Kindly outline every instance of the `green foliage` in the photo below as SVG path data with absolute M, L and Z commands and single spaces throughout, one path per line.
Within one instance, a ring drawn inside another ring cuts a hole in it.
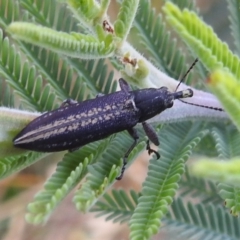
M 233 122 L 225 115 L 212 110 L 193 107 L 195 119 L 190 118 L 191 112 L 183 110 L 193 106 L 178 102 L 172 107 L 179 110 L 161 120 L 154 120 L 156 130 L 161 142 L 160 148 L 161 160 L 155 160 L 155 156 L 150 160 L 147 177 L 144 182 L 141 192 L 118 190 L 106 191 L 112 186 L 120 172 L 123 154 L 132 142 L 128 134 L 120 133 L 103 140 L 89 144 L 74 152 L 56 155 L 60 160 L 53 175 L 46 182 L 43 190 L 39 192 L 28 206 L 27 221 L 33 224 L 44 223 L 67 195 L 81 182 L 81 186 L 75 191 L 73 200 L 77 209 L 84 212 L 90 211 L 97 212 L 98 216 L 107 215 L 107 219 L 116 222 L 130 222 L 130 239 L 149 239 L 158 232 L 162 222 L 168 232 L 175 231 L 177 236 L 184 238 L 194 237 L 201 239 L 220 238 L 239 239 L 239 220 L 227 212 L 222 205 L 223 200 L 233 215 L 239 215 L 239 189 L 234 182 L 222 183 L 207 179 L 203 176 L 195 176 L 191 167 L 185 172 L 188 157 L 195 164 L 195 146 L 198 155 L 209 155 L 218 160 L 227 160 L 240 155 L 239 134 L 233 123 L 239 128 L 239 59 L 200 17 L 193 1 L 167 1 L 160 14 L 152 7 L 153 1 L 143 0 L 125 0 L 121 2 L 115 22 L 111 23 L 107 14 L 112 1 L 76 0 L 49 1 L 31 0 L 2 0 L 0 4 L 0 127 L 0 178 L 9 176 L 46 157 L 53 158 L 52 154 L 35 153 L 17 149 L 12 146 L 12 139 L 27 123 L 40 114 L 14 109 L 18 108 L 41 112 L 55 109 L 63 100 L 70 98 L 80 101 L 94 97 L 99 93 L 107 94 L 116 91 L 118 82 L 113 79 L 117 70 L 136 87 L 159 87 L 163 85 L 174 91 L 178 82 L 172 78 L 179 78 L 188 70 L 187 66 L 197 55 L 201 61 L 185 81 L 194 83 L 194 78 L 205 78 L 208 71 L 213 71 L 208 79 L 208 84 L 211 90 L 220 100 Z M 238 1 L 229 1 L 231 26 L 238 53 L 239 51 L 239 30 Z M 214 102 L 219 107 L 219 102 L 212 95 L 193 88 L 194 92 L 193 102 L 203 105 Z M 138 129 L 141 136 L 138 144 L 131 153 L 128 159 L 127 168 L 145 147 L 144 132 Z M 129 45 L 126 40 L 132 27 L 136 28 L 130 33 L 135 48 L 142 50 L 150 59 L 145 58 Z M 174 28 L 180 38 L 173 38 L 172 32 L 166 27 L 167 23 Z M 159 71 L 151 62 L 170 76 Z M 230 172 L 224 171 L 229 180 Z M 217 118 L 218 122 L 207 123 Z M 213 173 L 217 168 L 208 170 Z M 170 122 L 163 126 L 161 122 Z
M 125 40 L 128 34 L 130 29 L 136 13 L 138 8 L 139 0 L 123 0 L 121 6 L 118 16 L 118 19 L 116 20 L 114 24 L 114 28 L 116 33 L 116 36 L 124 40 Z
M 14 96 L 11 92 L 11 90 L 9 86 L 5 84 L 6 83 L 2 81 L 0 84 L 0 88 L 2 91 L 0 97 L 0 106 L 13 107 L 14 105 Z
M 213 128 L 211 133 L 214 138 L 214 140 L 216 143 L 216 147 L 218 155 L 219 158 L 224 159 L 229 159 L 238 157 L 240 154 L 240 150 L 239 146 L 240 142 L 240 137 L 238 132 L 234 126 L 230 125 L 223 128 L 217 128 L 215 127 Z
M 22 99 L 29 107 L 29 108 L 34 109 L 39 111 L 50 110 L 53 108 L 53 104 L 55 99 L 55 97 L 51 92 L 49 85 L 45 85 L 42 95 L 40 93 L 43 88 L 43 80 L 41 76 L 37 76 L 35 65 L 31 67 L 27 61 L 22 62 L 20 54 L 16 51 L 15 47 L 11 46 L 8 38 L 3 38 L 3 33 L 0 29 L 0 36 L 1 60 L 0 58 L 1 64 L 2 75 L 8 83 Z M 32 81 L 33 78 L 36 81 Z
M 115 165 L 121 166 L 122 162 L 121 160 L 122 156 L 122 149 L 127 149 L 131 145 L 132 139 L 124 134 L 119 134 L 109 141 L 109 140 L 103 141 L 102 145 L 98 149 L 98 161 L 95 165 L 89 166 L 89 175 L 86 180 L 82 185 L 81 189 L 78 190 L 74 198 L 74 201 L 78 210 L 85 211 L 89 210 L 90 208 L 96 201 L 106 190 L 114 182 L 116 177 L 120 174 L 119 168 L 115 170 Z M 131 163 L 136 157 L 145 147 L 145 143 L 140 142 L 137 146 L 131 153 L 128 159 L 128 163 Z
M 233 215 L 238 216 L 240 211 L 239 204 L 239 192 L 240 190 L 238 186 L 239 178 L 239 159 L 240 151 L 239 147 L 240 137 L 238 133 L 234 127 L 229 126 L 225 129 L 219 129 L 213 128 L 213 135 L 217 144 L 217 148 L 219 155 L 222 159 L 231 159 L 231 160 L 227 162 L 228 168 L 225 167 L 225 170 L 221 177 L 224 176 L 227 183 L 219 183 L 218 185 L 219 195 L 225 200 L 225 204 L 230 210 Z M 232 159 L 233 158 L 237 159 L 234 162 Z
M 192 166 L 192 172 L 196 175 L 202 178 L 206 178 L 211 179 L 216 182 L 221 182 L 218 184 L 214 183 L 219 192 L 220 197 L 224 199 L 226 207 L 230 208 L 233 215 L 239 215 L 239 189 L 238 184 L 239 182 L 240 164 L 239 160 L 240 150 L 239 148 L 240 138 L 239 134 L 234 126 L 230 125 L 223 129 L 214 127 L 211 133 L 216 143 L 216 147 L 218 156 L 222 161 L 218 161 L 215 159 L 205 158 L 201 159 Z
M 239 130 L 240 128 L 240 119 L 239 121 L 240 113 L 240 108 L 238 102 L 239 104 L 240 98 L 240 82 L 231 74 L 226 71 L 218 70 L 216 70 L 210 75 L 209 80 L 209 86 L 211 89 L 220 100 L 224 108 L 228 113 Z
M 220 196 L 225 200 L 225 203 L 226 207 L 230 208 L 231 212 L 231 214 L 237 217 L 239 215 L 240 209 L 240 205 L 239 201 L 240 195 L 240 188 L 237 186 L 233 186 L 230 184 L 228 184 L 220 183 L 218 186 Z
M 180 11 L 176 6 L 170 3 L 167 3 L 164 9 L 167 16 L 168 21 L 178 32 L 187 44 L 190 49 L 199 57 L 207 68 L 212 71 L 218 68 L 224 67 L 229 69 L 238 79 L 240 75 L 239 67 L 240 63 L 239 57 L 233 54 L 228 47 L 227 44 L 222 42 L 213 31 L 213 29 L 205 24 L 195 13 L 187 10 Z
M 80 17 L 83 17 L 84 21 L 89 22 L 93 21 L 97 17 L 100 10 L 100 9 L 97 3 L 93 0 L 89 0 L 85 1 L 83 0 L 79 1 L 75 0 L 67 0 L 67 2 L 74 10 L 75 8 L 77 12 Z
M 0 177 L 1 179 L 10 175 L 27 167 L 46 156 L 46 154 L 33 152 L 26 152 L 28 153 L 23 153 L 18 155 L 17 157 L 15 156 L 0 158 Z
M 217 96 L 239 130 L 239 108 L 238 104 L 239 100 L 239 57 L 230 51 L 226 43 L 221 42 L 211 28 L 207 26 L 203 21 L 198 18 L 196 14 L 187 10 L 181 11 L 175 6 L 169 3 L 167 3 L 164 9 L 167 15 L 169 23 L 174 27 L 190 49 L 204 62 L 206 68 L 213 71 L 209 78 L 209 86 L 213 93 Z M 219 184 L 218 187 L 221 196 L 226 202 L 226 206 L 231 208 L 231 212 L 235 215 L 239 213 L 239 203 L 238 193 L 239 189 L 230 185 L 238 181 L 239 170 L 236 166 L 237 162 L 233 161 L 229 162 L 227 166 L 223 163 L 214 162 L 212 163 L 202 161 L 194 167 L 195 172 L 203 177 L 207 175 L 209 177 L 230 182 L 230 184 Z M 231 135 L 215 129 L 212 136 L 216 138 L 219 156 L 225 160 L 239 155 L 238 147 L 239 137 L 239 133 L 234 130 L 235 132 Z M 228 1 L 231 14 L 232 29 L 235 43 L 239 41 L 238 36 L 239 17 L 238 14 L 239 1 Z M 234 170 L 236 179 L 232 174 Z M 210 169 L 214 169 L 214 171 L 209 171 Z
M 105 57 L 110 56 L 113 50 L 113 46 L 110 38 L 103 39 L 106 41 L 98 41 L 95 37 L 77 33 L 73 33 L 69 34 L 67 33 L 55 31 L 48 28 L 43 27 L 34 25 L 35 24 L 20 22 L 15 22 L 8 26 L 8 31 L 12 32 L 17 38 L 33 43 L 41 47 L 49 48 L 58 52 L 69 56 L 76 57 L 84 59 L 95 58 L 101 58 Z
M 140 1 L 139 9 L 135 19 L 134 26 L 136 27 L 138 36 L 140 40 L 141 45 L 147 50 L 150 55 L 150 59 L 154 62 L 154 64 L 162 69 L 173 77 L 178 78 L 182 73 L 187 71 L 186 60 L 184 56 L 177 46 L 176 39 L 173 38 L 171 50 L 167 47 L 169 43 L 171 36 L 167 30 L 164 22 L 161 15 L 156 15 L 156 10 L 151 8 L 151 5 L 149 1 L 145 0 L 146 1 Z M 151 23 L 155 20 L 155 24 Z
M 215 205 L 211 204 L 207 205 L 199 204 L 194 204 L 187 201 L 184 203 L 181 198 L 177 198 L 173 203 L 170 211 L 168 215 L 164 220 L 167 225 L 167 229 L 173 233 L 174 239 L 233 239 L 239 239 L 240 234 L 238 226 L 239 226 L 239 218 L 234 218 L 228 213 L 219 205 Z
M 239 30 L 240 26 L 239 6 L 239 2 L 238 0 L 234 0 L 232 1 L 228 0 L 229 16 L 229 18 L 231 22 L 231 26 L 232 34 L 234 38 L 235 47 L 236 47 L 235 51 L 236 51 L 239 57 L 240 54 L 240 47 L 238 41 L 239 38 L 240 40 L 240 34 Z
M 96 216 L 108 215 L 106 219 L 107 220 L 112 220 L 115 222 L 121 222 L 129 221 L 130 218 L 137 204 L 138 199 L 138 195 L 135 191 L 131 190 L 129 194 L 122 190 L 112 190 L 111 194 L 105 193 L 102 199 L 103 200 L 98 201 L 92 209 L 91 211 L 100 213 Z
M 178 187 L 178 183 L 184 171 L 185 162 L 188 158 L 192 151 L 192 150 L 207 132 L 205 131 L 201 132 L 201 125 L 191 125 L 188 123 L 181 124 L 167 127 L 162 130 L 160 136 L 167 136 L 165 137 L 160 137 L 162 146 L 163 148 L 161 161 L 151 160 L 149 164 L 148 176 L 143 185 L 142 194 L 138 201 L 138 204 L 134 212 L 130 222 L 131 235 L 131 239 L 139 239 L 140 235 L 144 239 L 148 239 L 152 234 L 156 234 L 159 228 L 160 223 L 160 219 L 164 216 L 168 209 L 168 205 L 172 203 L 175 194 Z M 174 149 L 169 146 L 168 139 L 171 139 L 172 144 L 174 145 Z M 191 138 L 194 131 L 198 135 L 194 134 L 195 138 Z M 185 133 L 185 138 L 182 140 L 183 133 Z
M 26 220 L 31 223 L 35 224 L 44 223 L 47 219 L 50 214 L 62 200 L 82 178 L 86 172 L 87 165 L 91 163 L 93 157 L 92 153 L 88 158 L 86 157 L 83 161 L 79 161 L 79 156 L 77 153 L 73 153 L 71 157 L 67 156 L 70 154 L 66 154 L 62 161 L 58 165 L 56 171 L 50 179 L 46 182 L 44 186 L 44 190 L 38 193 L 35 197 L 33 203 L 28 204 L 28 213 L 26 216 Z
M 195 203 L 200 202 L 206 204 L 215 204 L 217 205 L 222 203 L 222 199 L 219 195 L 216 183 L 214 181 L 200 177 L 197 177 L 191 174 L 187 167 L 185 174 L 184 174 L 182 178 L 181 177 L 180 183 L 180 187 L 179 192 L 181 197 L 187 199 L 194 199 Z

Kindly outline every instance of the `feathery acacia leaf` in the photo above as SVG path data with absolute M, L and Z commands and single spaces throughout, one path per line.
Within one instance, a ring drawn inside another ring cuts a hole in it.
M 96 21 L 96 20 L 99 16 L 100 12 L 100 8 L 99 3 L 93 0 L 82 1 L 76 0 L 67 0 L 67 2 L 74 12 L 76 12 L 79 18 L 80 19 L 84 19 L 82 20 L 86 25 L 86 23 L 91 26 L 92 22 Z
M 231 213 L 238 216 L 240 208 L 239 193 L 239 189 L 236 185 L 240 180 L 239 176 L 240 170 L 239 158 L 240 152 L 239 147 L 240 139 L 240 135 L 236 128 L 230 125 L 222 129 L 214 127 L 212 130 L 212 135 L 216 142 L 216 146 L 218 154 L 219 160 L 212 161 L 211 159 L 201 159 L 196 163 L 192 167 L 192 171 L 199 176 L 204 177 L 210 178 L 216 181 L 221 181 L 221 183 L 217 185 L 218 190 L 221 197 L 226 202 L 226 207 L 231 209 Z M 211 170 L 214 169 L 214 171 Z
M 25 0 L 21 0 L 20 5 L 21 3 L 21 6 L 27 14 L 28 18 L 24 19 L 18 19 L 18 21 L 20 20 L 30 22 L 36 22 L 37 24 L 54 29 L 58 31 L 69 32 L 83 32 L 86 30 L 83 26 L 79 24 L 79 21 L 72 16 L 72 13 L 66 4 L 62 4 L 61 1 L 45 1 Z M 13 1 L 15 0 L 11 0 L 9 1 Z
M 222 183 L 218 185 L 219 192 L 220 196 L 224 199 L 226 207 L 229 208 L 230 208 L 231 212 L 232 215 L 237 216 L 239 215 L 240 211 L 240 200 L 239 202 L 240 196 L 240 188 L 237 186 L 233 186 L 230 184 L 224 184 Z
M 95 59 L 110 56 L 113 54 L 114 47 L 110 41 L 110 43 L 97 41 L 97 39 L 88 35 L 80 34 L 70 34 L 63 32 L 59 32 L 45 27 L 37 26 L 34 24 L 22 22 L 15 22 L 8 26 L 8 30 L 15 36 L 20 39 L 39 46 L 48 48 L 65 55 L 84 59 L 95 58 Z
M 195 13 L 190 11 L 186 9 L 182 11 L 174 5 L 169 2 L 165 4 L 164 11 L 166 13 L 168 22 L 174 27 L 177 32 L 190 48 L 198 57 L 203 62 L 207 69 L 212 70 L 223 67 L 228 68 L 231 73 L 235 75 L 239 80 L 240 76 L 240 61 L 238 57 L 232 53 L 226 43 L 222 42 L 213 31 L 213 29 L 204 23 Z
M 216 144 L 216 148 L 218 153 L 218 157 L 221 159 L 227 159 L 234 158 L 240 156 L 240 147 L 239 149 L 240 141 L 240 135 L 238 131 L 237 131 L 235 127 L 230 125 L 224 128 L 218 128 L 214 127 L 211 132 L 212 135 Z
M 121 4 L 120 10 L 118 14 L 117 18 L 114 24 L 114 29 L 117 37 L 118 37 L 123 41 L 125 40 L 129 32 L 136 13 L 138 8 L 139 0 L 123 0 Z
M 101 146 L 99 146 L 99 151 L 101 150 L 103 152 L 99 152 L 98 161 L 97 163 L 89 167 L 89 176 L 87 176 L 87 180 L 75 194 L 74 201 L 78 210 L 86 211 L 91 208 L 98 198 L 103 195 L 107 188 L 113 183 L 120 172 L 120 168 L 122 164 L 123 149 L 127 149 L 131 145 L 132 139 L 125 134 L 117 134 L 114 138 L 103 141 Z M 145 143 L 141 142 L 134 149 L 128 158 L 128 163 L 131 163 L 136 157 L 145 147 Z M 107 148 L 103 146 L 106 144 Z
M 46 156 L 46 154 L 33 152 L 26 152 L 28 153 L 21 154 L 21 155 L 2 158 L 0 158 L 0 179 L 4 178 L 21 170 L 31 165 L 37 161 L 40 160 Z
M 174 231 L 174 236 L 179 236 L 175 239 L 233 239 L 239 239 L 240 235 L 239 229 L 238 227 L 240 223 L 239 218 L 234 218 L 221 207 L 221 205 L 216 205 L 210 204 L 206 206 L 202 204 L 194 204 L 190 202 L 184 203 L 181 198 L 177 198 L 172 204 L 170 213 L 165 219 L 164 217 L 164 222 L 169 231 Z
M 223 70 L 216 70 L 210 75 L 209 79 L 208 84 L 210 88 L 215 94 L 218 97 L 224 108 L 228 113 L 235 124 L 237 127 L 239 131 L 240 129 L 240 108 L 239 104 L 240 100 L 240 83 L 235 76 L 228 72 Z
M 105 215 L 107 215 L 106 221 L 107 220 L 112 220 L 115 222 L 119 222 L 121 223 L 129 220 L 131 216 L 132 215 L 137 203 L 138 195 L 135 191 L 131 190 L 129 195 L 125 191 L 121 190 L 113 190 L 109 193 L 104 194 L 102 199 L 97 202 L 91 211 L 94 212 L 98 212 L 97 217 Z
M 229 13 L 229 18 L 231 22 L 231 27 L 230 25 L 232 32 L 232 36 L 233 34 L 235 46 L 239 57 L 240 55 L 240 44 L 239 46 L 240 33 L 239 28 L 240 30 L 240 20 L 239 11 L 240 5 L 239 0 L 228 0 L 228 7 L 230 14 Z
M 0 73 L 6 80 L 9 84 L 22 99 L 28 107 L 39 111 L 50 110 L 53 108 L 55 97 L 50 90 L 48 86 L 45 87 L 40 97 L 39 93 L 43 88 L 43 84 L 41 76 L 37 76 L 35 67 L 31 67 L 27 61 L 23 62 L 22 63 L 21 56 L 12 44 L 11 46 L 8 38 L 3 38 L 2 33 L 0 29 L 0 47 L 1 51 L 0 65 L 1 72 Z M 44 102 L 41 100 L 44 95 Z
M 180 1 L 176 0 L 170 0 L 172 3 L 176 5 L 182 10 L 186 8 L 193 11 L 197 12 L 196 4 L 195 1 L 189 0 L 184 0 Z M 166 3 L 169 0 L 165 0 Z
M 140 39 L 140 43 L 148 50 L 155 65 L 161 68 L 171 76 L 175 77 L 177 79 L 181 74 L 187 70 L 185 57 L 184 56 L 176 44 L 176 40 L 172 39 L 172 38 L 169 32 L 166 28 L 165 23 L 161 15 L 156 16 L 156 10 L 151 9 L 151 5 L 149 1 L 145 0 L 141 0 L 137 14 L 135 19 L 134 24 L 138 31 L 138 35 Z M 171 49 L 167 48 L 167 46 L 171 41 Z
M 28 205 L 28 212 L 26 216 L 26 220 L 31 223 L 35 224 L 44 223 L 47 219 L 50 214 L 63 199 L 79 182 L 86 172 L 87 166 L 93 159 L 93 155 L 90 155 L 88 159 L 87 156 L 83 161 L 79 161 L 79 157 L 76 153 L 72 153 L 77 156 L 68 158 L 68 154 L 66 154 L 62 161 L 58 165 L 56 171 L 50 179 L 45 183 L 44 190 L 38 193 L 35 197 L 33 202 Z
M 189 128 L 189 123 L 185 124 L 177 125 L 167 127 L 161 131 L 161 136 L 165 136 L 161 138 L 162 156 L 161 161 L 151 160 L 149 166 L 148 176 L 143 185 L 142 195 L 139 199 L 138 204 L 130 221 L 131 239 L 138 239 L 141 235 L 143 239 L 149 239 L 149 237 L 156 233 L 160 225 L 160 221 L 167 211 L 168 207 L 171 203 L 178 187 L 178 183 L 184 171 L 185 162 L 191 153 L 192 150 L 206 133 L 206 131 L 200 131 L 202 125 L 193 125 Z M 169 145 L 168 139 L 171 139 L 171 148 Z M 194 135 L 194 138 L 190 137 Z
M 219 196 L 216 182 L 203 178 L 197 177 L 189 173 L 188 169 L 186 169 L 185 173 L 180 181 L 180 189 L 179 193 L 182 198 L 187 199 L 192 198 L 195 203 L 197 202 L 201 202 L 202 204 L 206 204 L 210 203 L 215 204 L 220 204 L 222 201 L 220 197 Z
M 106 94 L 115 90 L 116 88 L 116 84 L 113 80 L 112 72 L 107 75 L 106 66 L 103 59 L 94 62 L 93 60 L 89 61 L 76 59 L 67 58 L 48 50 L 43 49 L 18 41 L 18 42 L 22 47 L 22 49 L 31 62 L 38 66 L 38 71 L 41 72 L 43 77 L 47 79 L 55 92 L 58 99 L 62 101 L 69 97 L 80 101 L 86 99 L 87 95 L 90 94 L 96 95 L 100 92 Z M 24 0 L 20 3 L 31 16 L 32 13 L 36 21 L 46 27 L 50 27 L 58 29 L 60 31 L 70 32 L 75 31 L 80 31 L 76 21 L 72 18 L 70 18 L 71 14 L 66 7 L 61 7 L 55 1 L 51 1 L 49 8 L 46 7 L 47 4 L 43 2 L 38 2 L 36 5 L 33 0 Z M 96 86 L 95 82 L 99 79 L 105 79 L 104 84 Z M 54 19 L 50 18 L 51 14 L 51 9 L 54 9 Z M 102 69 L 100 70 L 99 64 L 101 65 Z M 69 89 L 65 89 L 70 86 L 72 87 Z M 42 14 L 35 14 L 40 13 Z
M 7 25 L 11 23 L 13 21 L 18 20 L 20 16 L 19 9 L 19 3 L 18 1 L 8 0 L 6 1 L 1 1 L 0 4 L 0 27 L 4 28 L 3 29 L 7 27 Z
M 9 85 L 6 85 L 6 83 L 0 79 L 0 106 L 4 106 L 12 108 L 15 106 L 14 97 L 14 96 L 10 89 Z

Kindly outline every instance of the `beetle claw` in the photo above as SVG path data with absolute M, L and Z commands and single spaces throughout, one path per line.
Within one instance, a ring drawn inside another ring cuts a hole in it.
M 149 139 L 148 141 L 147 139 L 147 143 L 146 150 L 147 150 L 149 155 L 153 154 L 151 153 L 155 153 L 155 154 L 158 160 L 160 158 L 160 154 L 156 151 L 150 147 Z

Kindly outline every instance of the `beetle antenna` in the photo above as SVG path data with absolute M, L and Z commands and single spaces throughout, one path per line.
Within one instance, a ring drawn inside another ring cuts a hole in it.
M 180 85 L 189 73 L 197 62 L 198 62 L 198 58 L 195 59 L 195 60 L 187 71 L 181 79 L 176 88 L 175 92 L 176 92 Z
M 187 104 L 191 105 L 205 108 L 214 110 L 219 111 L 225 111 L 221 108 L 213 107 L 209 106 L 205 106 L 205 105 L 198 104 L 187 102 L 185 102 L 185 101 L 178 98 L 178 100 L 186 104 Z M 195 59 L 195 60 L 187 71 L 181 79 L 176 88 L 175 92 L 176 92 L 180 85 L 192 69 L 197 62 L 198 62 L 198 58 Z
M 195 106 L 205 108 L 214 110 L 219 111 L 224 111 L 224 109 L 215 107 L 207 106 L 199 104 L 192 103 L 184 101 L 180 99 L 177 99 L 180 101 L 186 104 Z

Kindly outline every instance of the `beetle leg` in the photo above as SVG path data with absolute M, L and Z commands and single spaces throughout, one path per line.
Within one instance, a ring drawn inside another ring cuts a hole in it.
M 156 153 L 155 154 L 158 160 L 160 158 L 160 154 L 156 151 L 150 147 L 150 143 L 149 138 L 146 143 L 147 144 L 146 149 L 147 150 L 149 155 L 152 153 Z
M 122 91 L 123 91 L 127 94 L 130 94 L 128 93 L 132 90 L 129 84 L 122 78 L 119 79 L 119 84 Z
M 130 129 L 128 129 L 128 133 L 131 135 L 134 140 L 133 144 L 130 147 L 125 154 L 123 158 L 123 164 L 122 166 L 120 175 L 115 179 L 117 180 L 121 180 L 125 171 L 127 163 L 127 159 L 129 155 L 133 149 L 136 145 L 138 141 L 139 137 L 136 129 L 132 128 Z
M 159 142 L 158 136 L 157 136 L 156 132 L 152 126 L 146 122 L 142 122 L 142 125 L 144 130 L 150 141 L 154 143 L 154 145 L 159 146 L 160 143 Z
M 157 135 L 155 131 L 152 126 L 145 122 L 142 122 L 142 125 L 145 132 L 149 139 L 148 141 L 147 139 L 147 144 L 146 151 L 147 149 L 150 156 L 151 153 L 155 153 L 157 157 L 158 160 L 160 158 L 160 154 L 156 151 L 152 149 L 151 149 L 149 141 L 150 139 L 152 143 L 153 142 L 154 145 L 159 146 L 159 140 Z
M 67 99 L 63 101 L 60 107 L 63 107 L 71 105 L 78 103 L 78 102 L 72 99 Z

